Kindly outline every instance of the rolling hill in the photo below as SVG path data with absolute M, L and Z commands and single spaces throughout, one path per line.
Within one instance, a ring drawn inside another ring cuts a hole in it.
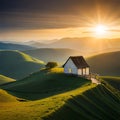
M 9 90 L 9 93 L 19 96 L 17 95 L 21 95 L 22 98 L 26 98 L 25 97 L 30 99 L 30 97 L 34 98 L 36 93 L 37 99 L 39 95 L 39 99 L 35 100 L 36 101 L 20 102 L 16 102 L 12 104 L 7 104 L 1 107 L 0 111 L 0 115 L 2 120 L 8 120 L 6 119 L 13 120 L 19 120 L 22 118 L 23 120 L 27 119 L 28 120 L 32 120 L 36 119 L 41 120 L 81 120 L 79 119 L 86 120 L 115 120 L 120 118 L 120 92 L 118 91 L 108 84 L 104 82 L 103 81 L 101 85 L 91 84 L 90 85 L 90 81 L 83 78 L 81 78 L 73 76 L 69 76 L 62 73 L 62 69 L 60 68 L 54 68 L 56 69 L 48 70 L 42 70 L 39 72 L 34 73 L 28 77 L 20 81 L 17 81 L 11 84 L 3 86 L 3 88 Z
M 1 75 L 0 76 L 0 85 L 12 82 L 16 81 L 14 79 Z
M 65 75 L 62 68 L 55 68 L 51 70 L 49 68 L 48 70 L 44 69 L 38 72 L 34 73 L 27 77 L 19 81 L 17 81 L 11 84 L 9 84 L 3 87 L 5 89 L 9 91 L 11 92 L 9 93 L 16 93 L 13 95 L 16 95 L 21 98 L 22 97 L 26 99 L 30 99 L 33 100 L 42 98 L 46 97 L 60 93 L 67 91 L 69 91 L 78 87 L 79 87 L 84 84 L 89 84 L 90 82 L 91 81 L 82 78 L 71 76 Z M 61 81 L 65 80 L 64 81 L 64 82 Z
M 87 59 L 87 61 L 91 67 L 91 71 L 95 73 L 97 73 L 104 76 L 120 76 L 120 71 L 119 73 L 120 67 L 120 62 L 119 64 L 120 58 L 120 51 L 116 52 L 112 52 L 98 55 L 94 56 L 91 57 Z
M 79 55 L 83 54 L 83 53 L 77 50 L 71 49 L 67 49 L 63 48 L 65 49 L 59 48 L 40 48 L 42 49 L 38 49 L 32 50 L 24 51 L 25 53 L 30 55 L 31 56 L 44 61 L 47 62 L 52 61 L 56 61 L 62 64 L 66 61 L 66 58 L 67 60 L 69 56 L 75 55 Z
M 19 50 L 23 51 L 24 50 L 28 50 L 35 49 L 35 47 L 33 47 L 26 45 L 19 44 L 11 43 L 0 42 L 0 50 Z
M 44 62 L 31 57 L 31 56 L 28 55 L 18 51 L 0 51 L 0 74 L 16 79 L 21 79 L 33 72 L 37 71 L 42 68 L 44 67 Z

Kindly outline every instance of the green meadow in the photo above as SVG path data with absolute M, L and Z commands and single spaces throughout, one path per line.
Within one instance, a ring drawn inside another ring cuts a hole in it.
M 59 68 L 56 68 L 52 69 L 43 69 L 39 71 L 34 73 L 27 77 L 19 81 L 16 81 L 12 83 L 5 85 L 1 86 L 0 95 L 0 99 L 4 99 L 0 103 L 0 119 L 3 120 L 38 120 L 115 120 L 119 120 L 120 118 L 120 91 L 118 90 L 113 86 L 107 82 L 106 77 L 102 77 L 101 79 L 101 83 L 100 85 L 92 84 L 91 81 L 86 79 L 74 76 L 69 75 L 71 76 L 66 75 L 63 73 L 63 69 Z M 116 83 L 116 82 L 114 77 L 109 77 L 112 81 Z M 5 101 L 7 96 L 7 101 Z

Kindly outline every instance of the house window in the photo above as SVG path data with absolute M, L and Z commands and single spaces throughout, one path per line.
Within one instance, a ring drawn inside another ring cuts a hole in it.
M 68 70 L 69 73 L 72 73 L 72 69 L 70 67 Z

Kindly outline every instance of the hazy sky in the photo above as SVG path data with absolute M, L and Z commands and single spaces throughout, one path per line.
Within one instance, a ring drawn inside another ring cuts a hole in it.
M 26 40 L 40 40 L 55 39 L 65 37 L 82 37 L 95 36 L 95 33 L 91 30 L 98 24 L 102 24 L 108 27 L 108 32 L 102 37 L 120 37 L 120 0 L 0 0 L 0 40 L 13 40 L 17 41 Z

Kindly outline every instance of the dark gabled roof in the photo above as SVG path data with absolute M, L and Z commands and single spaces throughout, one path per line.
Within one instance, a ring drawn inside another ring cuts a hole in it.
M 63 66 L 64 67 L 66 63 L 67 63 L 70 58 L 78 69 L 81 68 L 89 67 L 89 66 L 85 60 L 83 56 L 70 56 Z

